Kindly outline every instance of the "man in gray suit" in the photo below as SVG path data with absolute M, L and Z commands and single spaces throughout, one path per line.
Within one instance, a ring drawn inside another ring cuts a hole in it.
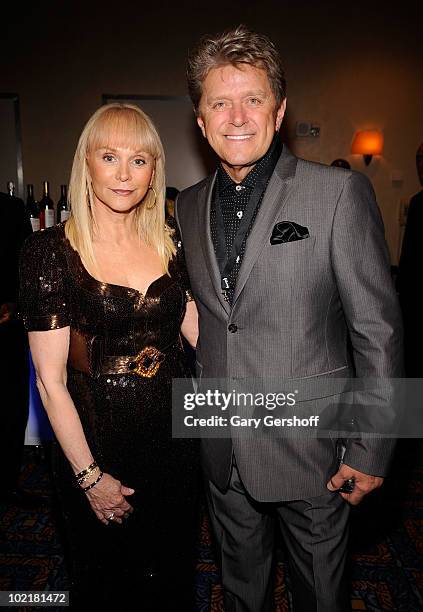
M 334 377 L 394 377 L 402 375 L 400 315 L 390 276 L 389 258 L 380 215 L 370 183 L 363 175 L 298 159 L 280 141 L 278 133 L 286 108 L 286 84 L 279 56 L 270 40 L 243 27 L 202 41 L 190 55 L 188 66 L 189 89 L 200 129 L 220 160 L 216 173 L 178 195 L 176 214 L 181 233 L 191 284 L 199 313 L 200 333 L 197 351 L 197 377 L 247 381 L 251 379 L 330 379 Z M 233 436 L 225 439 L 202 439 L 202 452 L 211 518 L 218 545 L 226 612 L 258 612 L 272 610 L 272 565 L 275 522 L 279 523 L 288 550 L 295 611 L 337 612 L 350 609 L 345 566 L 349 504 L 357 504 L 363 496 L 381 485 L 393 450 L 393 441 L 355 436 L 346 440 L 341 464 L 336 440 L 329 437 L 295 438 Z M 338 491 L 347 481 L 353 486 L 349 492 Z

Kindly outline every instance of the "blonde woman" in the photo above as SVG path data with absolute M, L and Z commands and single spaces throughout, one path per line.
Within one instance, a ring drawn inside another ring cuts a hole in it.
M 190 610 L 190 587 L 197 486 L 197 445 L 192 441 L 171 439 L 171 378 L 189 375 L 181 346 L 180 332 L 195 346 L 197 335 L 197 311 L 190 295 L 181 242 L 172 218 L 165 223 L 164 151 L 153 123 L 138 107 L 125 104 L 109 104 L 98 109 L 85 125 L 75 153 L 69 191 L 71 215 L 68 221 L 31 236 L 22 248 L 20 311 L 29 334 L 30 347 L 37 374 L 37 385 L 56 438 L 53 448 L 53 470 L 67 532 L 72 583 L 71 602 L 118 602 L 120 607 L 138 601 L 147 609 L 161 609 L 156 600 L 164 590 L 158 585 L 163 576 L 174 603 L 185 599 L 185 609 Z

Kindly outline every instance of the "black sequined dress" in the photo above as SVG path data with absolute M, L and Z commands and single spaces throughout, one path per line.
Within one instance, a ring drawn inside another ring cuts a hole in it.
M 159 348 L 173 344 L 155 376 L 144 378 L 134 373 L 100 375 L 96 378 L 68 366 L 67 387 L 76 407 L 92 454 L 103 471 L 109 473 L 136 492 L 128 498 L 135 512 L 121 525 L 112 522 L 107 526 L 101 523 L 92 510 L 84 493 L 73 486 L 73 471 L 56 441 L 53 447 L 53 472 L 63 514 L 69 549 L 70 568 L 75 594 L 88 601 L 92 598 L 109 601 L 114 597 L 123 602 L 125 593 L 131 593 L 128 600 L 135 603 L 133 591 L 141 604 L 144 600 L 143 589 L 150 573 L 156 573 L 179 586 L 190 579 L 190 562 L 193 551 L 197 521 L 198 461 L 196 440 L 172 439 L 171 424 L 171 394 L 172 378 L 189 376 L 186 359 L 178 339 L 187 301 L 190 297 L 182 247 L 174 221 L 167 222 L 173 226 L 177 252 L 169 267 L 170 276 L 166 274 L 151 283 L 145 295 L 134 289 L 98 281 L 87 272 L 77 252 L 73 250 L 65 236 L 64 223 L 31 235 L 24 245 L 21 258 L 20 309 L 27 331 L 41 331 L 70 326 L 83 332 L 103 337 L 105 355 L 136 355 L 144 346 L 151 345 Z

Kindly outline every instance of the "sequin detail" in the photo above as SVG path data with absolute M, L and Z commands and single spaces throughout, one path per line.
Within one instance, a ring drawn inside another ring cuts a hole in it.
M 22 316 L 24 324 L 27 329 L 30 327 L 32 331 L 37 331 L 52 330 L 61 328 L 69 325 L 69 319 L 66 313 L 58 313 L 60 314 L 55 314 L 39 316 L 34 316 L 30 317 Z M 67 306 L 64 303 L 63 306 Z
M 77 573 L 76 580 L 86 585 L 87 576 L 95 576 L 101 563 L 112 568 L 116 589 L 123 589 L 129 567 L 140 577 L 144 568 L 154 565 L 156 555 L 170 546 L 174 554 L 187 554 L 195 524 L 195 505 L 199 462 L 197 440 L 172 439 L 171 408 L 173 377 L 189 377 L 189 369 L 181 346 L 177 343 L 167 354 L 155 376 L 149 379 L 129 373 L 101 374 L 97 379 L 68 367 L 67 386 L 76 408 L 90 449 L 102 471 L 112 475 L 126 485 L 135 489 L 135 494 L 128 498 L 135 510 L 129 519 L 115 529 L 105 526 L 97 519 L 84 496 L 74 489 L 72 471 L 58 444 L 53 445 L 53 471 L 67 528 L 72 566 Z M 154 281 L 144 296 L 134 289 L 100 282 L 89 275 L 65 236 L 63 224 L 32 234 L 25 243 L 21 255 L 20 280 L 20 315 L 28 330 L 49 330 L 69 326 L 104 338 L 104 354 L 109 355 L 137 355 L 140 346 L 166 346 L 178 336 L 185 310 L 189 286 L 180 239 L 174 222 L 169 220 L 178 252 L 169 265 L 169 273 Z M 116 549 L 125 563 L 114 563 Z M 184 561 L 174 558 L 177 567 L 183 567 Z M 114 555 L 114 561 L 106 557 L 109 553 Z M 130 579 L 134 585 L 137 579 L 135 575 Z

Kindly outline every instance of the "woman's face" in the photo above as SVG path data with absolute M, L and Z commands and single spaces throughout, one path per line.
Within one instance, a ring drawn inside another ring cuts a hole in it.
M 87 157 L 87 162 L 91 178 L 96 205 L 102 205 L 116 212 L 124 213 L 128 212 L 138 205 L 145 196 L 154 176 L 155 161 L 151 154 L 142 151 L 117 146 L 97 149 L 89 153 Z

